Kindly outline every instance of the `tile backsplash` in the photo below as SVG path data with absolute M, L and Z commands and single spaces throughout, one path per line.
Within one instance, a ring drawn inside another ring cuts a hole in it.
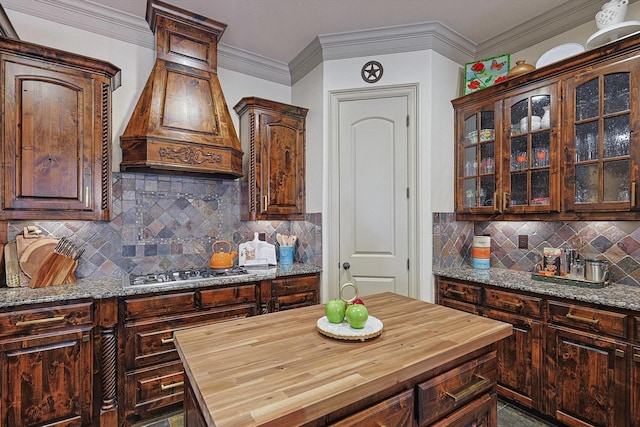
M 76 272 L 78 277 L 119 275 L 125 273 L 145 273 L 170 269 L 200 268 L 209 265 L 213 243 L 218 240 L 229 240 L 235 250 L 238 244 L 253 239 L 254 232 L 265 232 L 267 242 L 275 244 L 277 233 L 297 234 L 298 238 L 294 260 L 321 266 L 321 214 L 308 214 L 304 221 L 254 221 L 244 222 L 239 220 L 240 198 L 238 181 L 180 176 L 133 173 L 113 173 L 112 203 L 111 220 L 104 222 L 80 221 L 10 221 L 8 225 L 9 241 L 28 225 L 35 225 L 42 229 L 44 234 L 57 238 L 68 236 L 75 245 L 85 249 Z
M 584 258 L 595 258 L 609 260 L 611 279 L 618 283 L 640 286 L 640 221 L 578 221 L 556 222 L 532 221 L 523 222 L 501 221 L 482 222 L 456 221 L 454 213 L 433 213 L 433 259 L 434 267 L 449 267 L 471 264 L 471 249 L 474 235 L 491 235 L 491 267 L 502 268 L 523 271 L 531 271 L 534 265 L 542 260 L 543 247 L 575 248 Z M 528 249 L 518 249 L 518 235 L 528 235 Z

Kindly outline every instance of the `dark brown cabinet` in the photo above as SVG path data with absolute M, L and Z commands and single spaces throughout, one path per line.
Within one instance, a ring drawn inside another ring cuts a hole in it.
M 632 346 L 632 356 L 630 378 L 630 406 L 631 410 L 630 415 L 630 425 L 633 427 L 640 427 L 640 317 L 636 317 L 634 320 L 635 326 L 635 340 L 636 344 Z
M 291 276 L 273 279 L 270 284 L 270 295 L 263 294 L 264 301 L 270 301 L 270 311 L 280 311 L 317 304 L 319 303 L 319 274 Z
M 513 324 L 513 335 L 498 343 L 498 391 L 499 395 L 571 426 L 640 426 L 638 409 L 640 401 L 640 317 L 634 312 L 565 300 L 477 283 L 441 277 L 437 277 L 438 303 Z
M 93 426 L 93 303 L 87 302 L 57 306 L 37 306 L 0 313 L 0 374 L 2 378 L 0 408 L 0 423 L 1 427 L 55 426 Z
M 240 137 L 245 155 L 243 162 L 243 170 L 244 176 L 241 182 L 241 220 L 265 220 L 269 219 L 298 220 L 304 219 L 306 190 L 305 154 L 306 120 L 307 109 L 255 97 L 245 97 L 234 108 L 240 119 Z
M 108 63 L 16 40 L 2 39 L 0 43 L 0 61 L 2 69 L 2 96 L 0 100 L 3 110 L 2 143 L 2 205 L 0 211 L 0 219 L 55 219 L 108 220 L 111 200 L 111 92 L 119 83 L 119 69 Z
M 173 342 L 173 333 L 179 330 L 236 318 L 258 315 L 259 287 L 254 283 L 248 283 L 161 294 L 155 294 L 126 298 L 120 302 L 120 311 L 121 315 L 119 365 L 123 367 L 120 371 L 120 381 L 124 397 L 120 403 L 121 419 L 128 426 L 142 419 L 146 419 L 182 406 L 184 391 L 184 371 Z
M 461 219 L 497 219 L 514 220 L 527 218 L 538 219 L 570 220 L 581 219 L 618 220 L 638 218 L 638 195 L 636 190 L 640 160 L 640 110 L 634 101 L 633 90 L 640 85 L 640 37 L 634 36 L 572 57 L 452 101 L 456 114 L 455 134 L 456 214 Z

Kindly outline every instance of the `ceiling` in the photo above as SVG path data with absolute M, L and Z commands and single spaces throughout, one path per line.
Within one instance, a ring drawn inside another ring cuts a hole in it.
M 537 39 L 544 40 L 562 31 L 593 19 L 595 13 L 606 0 L 262 0 L 164 0 L 169 4 L 226 24 L 227 28 L 221 39 L 225 44 L 286 64 L 290 62 L 319 35 L 323 35 L 405 25 L 431 21 L 438 21 L 470 41 L 473 45 L 480 46 L 502 36 L 509 41 L 509 33 L 533 21 L 537 22 L 531 32 L 536 36 L 527 38 L 534 43 Z M 88 3 L 100 4 L 144 19 L 147 0 L 82 0 Z M 546 33 L 540 36 L 540 29 L 544 29 Z

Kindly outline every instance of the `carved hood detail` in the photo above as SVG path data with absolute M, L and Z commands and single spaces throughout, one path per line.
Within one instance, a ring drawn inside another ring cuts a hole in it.
M 171 173 L 228 178 L 242 177 L 242 149 L 220 86 L 217 74 L 217 44 L 227 25 L 180 9 L 157 0 L 148 0 L 146 19 L 155 35 L 156 61 L 127 126 L 120 138 L 123 157 L 120 170 L 161 173 Z

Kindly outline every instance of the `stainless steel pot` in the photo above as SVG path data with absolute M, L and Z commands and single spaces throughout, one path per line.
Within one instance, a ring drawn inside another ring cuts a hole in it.
M 585 259 L 585 278 L 587 281 L 598 282 L 607 282 L 609 274 L 608 269 L 608 261 L 604 260 L 594 259 Z

